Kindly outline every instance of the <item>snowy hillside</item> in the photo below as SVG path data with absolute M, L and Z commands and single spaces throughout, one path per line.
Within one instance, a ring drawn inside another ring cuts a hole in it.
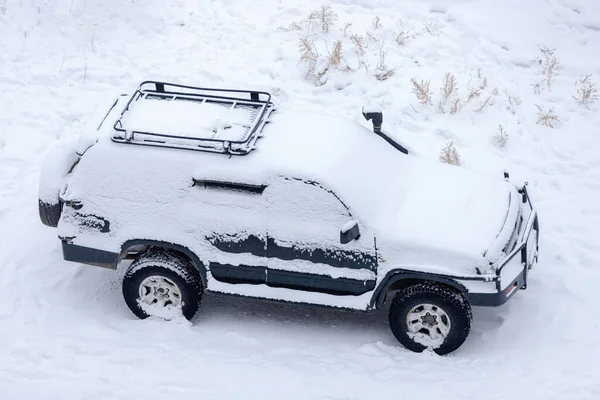
M 486 399 L 600 399 L 600 320 L 598 316 L 600 269 L 600 101 L 577 93 L 600 81 L 600 2 L 589 0 L 340 0 L 328 4 L 313 0 L 0 0 L 0 399 L 337 399 L 405 398 Z M 445 156 L 467 168 L 500 176 L 505 168 L 517 184 L 527 180 L 541 219 L 540 262 L 530 274 L 529 287 L 499 309 L 474 309 L 473 332 L 456 353 L 441 358 L 431 353 L 415 354 L 399 346 L 388 327 L 386 310 L 369 315 L 213 295 L 207 297 L 194 323 L 136 320 L 121 298 L 121 272 L 63 262 L 55 230 L 42 226 L 37 215 L 38 176 L 43 158 L 53 145 L 76 138 L 96 108 L 118 93 L 129 92 L 145 78 L 208 86 L 270 90 L 279 109 L 301 109 L 340 115 L 365 123 L 359 111 L 365 103 L 384 109 L 384 128 L 436 163 L 445 147 Z

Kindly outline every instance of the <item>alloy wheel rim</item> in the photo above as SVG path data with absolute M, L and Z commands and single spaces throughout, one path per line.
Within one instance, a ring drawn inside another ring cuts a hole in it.
M 148 305 L 156 305 L 167 308 L 178 308 L 182 305 L 181 296 L 181 291 L 177 285 L 170 279 L 163 276 L 151 276 L 144 279 L 139 286 L 139 300 Z
M 427 345 L 432 345 L 441 344 L 447 337 L 451 328 L 451 321 L 446 311 L 437 305 L 426 303 L 422 303 L 411 308 L 406 317 L 406 322 L 409 334 L 418 342 Z

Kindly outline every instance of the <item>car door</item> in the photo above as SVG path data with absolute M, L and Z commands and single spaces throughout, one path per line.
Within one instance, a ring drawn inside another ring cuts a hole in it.
M 209 269 L 212 276 L 219 281 L 229 283 L 239 283 L 264 284 L 266 280 L 266 201 L 263 194 L 264 186 L 252 185 L 239 182 L 231 182 L 204 180 L 196 180 L 194 185 L 197 189 L 196 198 L 198 212 L 202 213 L 201 222 L 205 240 L 209 248 L 203 252 L 209 263 Z
M 281 177 L 272 180 L 264 191 L 267 203 L 267 285 L 275 287 L 281 287 L 340 295 L 358 295 L 373 290 L 375 286 L 377 261 L 373 236 L 366 227 L 357 222 L 362 235 L 357 239 L 342 245 L 340 238 L 341 230 L 355 222 L 354 218 L 341 200 L 331 191 L 316 182 L 298 179 Z

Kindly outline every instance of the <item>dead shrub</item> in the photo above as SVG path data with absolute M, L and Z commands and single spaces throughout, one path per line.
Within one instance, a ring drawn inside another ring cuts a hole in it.
M 550 128 L 554 128 L 554 124 L 560 122 L 558 117 L 552 108 L 545 110 L 541 105 L 535 105 L 538 111 L 537 115 L 538 119 L 536 123 Z
M 328 33 L 332 27 L 338 19 L 338 15 L 333 10 L 330 5 L 324 5 L 316 10 L 312 10 L 306 20 L 311 24 L 312 24 L 321 28 L 322 32 Z
M 591 78 L 591 74 L 588 74 L 581 77 L 575 84 L 577 87 L 577 96 L 572 96 L 576 101 L 579 106 L 587 106 L 593 103 L 599 99 L 597 88 L 596 90 L 596 85 Z
M 446 112 L 445 111 L 445 105 L 450 97 L 453 96 L 457 89 L 457 84 L 456 79 L 454 75 L 449 72 L 445 74 L 442 86 L 440 90 L 441 98 L 438 104 L 438 111 L 442 113 Z
M 334 44 L 332 51 L 329 56 L 328 63 L 329 66 L 338 66 L 341 62 L 343 58 L 342 55 L 342 49 L 343 45 L 341 40 L 337 40 Z
M 502 125 L 499 125 L 498 129 L 494 136 L 494 139 L 498 147 L 503 148 L 505 147 L 509 138 L 508 134 Z
M 430 84 L 430 81 L 421 80 L 421 82 L 417 82 L 414 78 L 411 79 L 412 89 L 412 93 L 417 97 L 418 101 L 422 104 L 431 104 L 431 97 L 432 93 L 429 88 Z
M 461 160 L 460 155 L 454 145 L 453 141 L 450 141 L 442 148 L 440 153 L 439 160 L 444 163 L 457 166 L 461 166 Z

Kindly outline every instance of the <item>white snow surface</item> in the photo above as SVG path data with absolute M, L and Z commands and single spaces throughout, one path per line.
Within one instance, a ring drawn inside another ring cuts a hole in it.
M 238 108 L 230 109 L 230 103 L 202 102 L 188 100 L 168 100 L 143 98 L 131 103 L 130 109 L 124 114 L 122 121 L 124 129 L 128 131 L 137 131 L 189 137 L 240 141 L 246 138 L 248 130 L 247 126 L 251 125 L 254 119 L 255 110 L 248 108 Z
M 381 82 L 362 69 L 352 73 L 332 71 L 326 84 L 317 87 L 305 79 L 305 66 L 298 63 L 297 33 L 279 30 L 323 4 L 316 1 L 188 1 L 8 0 L 0 3 L 0 204 L 0 343 L 0 399 L 253 399 L 276 398 L 313 399 L 365 399 L 377 397 L 471 399 L 596 399 L 600 397 L 600 351 L 597 314 L 600 248 L 600 168 L 599 103 L 579 108 L 572 98 L 575 80 L 588 73 L 600 80 L 600 5 L 597 1 L 571 0 L 492 1 L 488 0 L 436 1 L 349 0 L 330 2 L 339 17 L 331 36 L 347 21 L 361 34 L 378 15 L 390 36 L 386 63 L 397 70 L 389 80 Z M 493 309 L 475 309 L 472 333 L 465 344 L 452 355 L 414 354 L 400 347 L 387 327 L 387 312 L 366 314 L 279 304 L 210 294 L 193 323 L 136 320 L 122 301 L 120 286 L 122 272 L 63 262 L 56 230 L 43 227 L 37 217 L 38 181 L 43 160 L 53 145 L 76 140 L 88 119 L 107 98 L 148 78 L 207 86 L 242 87 L 271 90 L 279 110 L 323 111 L 356 120 L 370 128 L 360 113 L 362 104 L 370 103 L 384 111 L 384 129 L 400 137 L 427 159 L 436 161 L 440 148 L 452 139 L 460 152 L 464 168 L 499 176 L 506 167 L 515 183 L 530 182 L 530 193 L 541 215 L 540 262 L 530 273 L 528 290 L 517 292 L 505 306 Z M 463 91 L 479 68 L 498 93 L 483 112 L 436 113 L 435 106 L 421 106 L 411 93 L 410 78 L 427 79 L 437 95 L 444 72 L 454 72 Z M 563 68 L 550 91 L 534 94 L 530 85 L 539 75 L 539 47 L 555 48 Z M 561 121 L 553 130 L 537 123 L 535 103 L 554 108 Z M 415 37 L 399 48 L 391 36 L 401 18 Z M 495 147 L 491 138 L 501 123 L 511 135 L 505 149 Z M 424 23 L 436 24 L 439 35 L 422 34 Z M 521 105 L 509 111 L 508 95 L 520 97 Z M 349 46 L 347 58 L 356 57 Z

